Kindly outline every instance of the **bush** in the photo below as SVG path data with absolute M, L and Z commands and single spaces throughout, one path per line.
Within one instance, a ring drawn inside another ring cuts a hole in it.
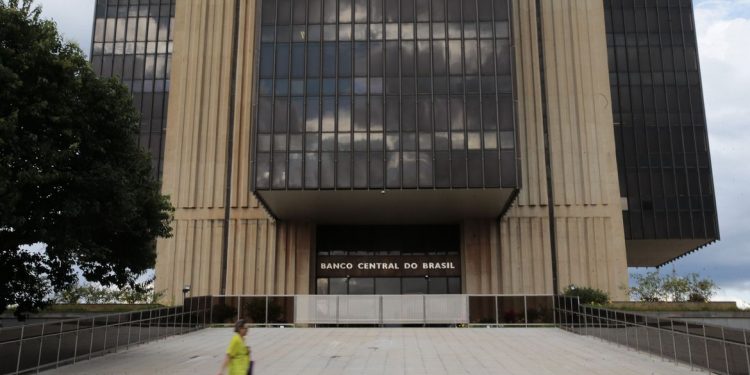
M 574 297 L 578 297 L 581 304 L 596 304 L 601 305 L 609 303 L 609 297 L 607 293 L 599 289 L 588 287 L 578 287 L 574 285 L 569 285 L 564 291 L 564 296 Z

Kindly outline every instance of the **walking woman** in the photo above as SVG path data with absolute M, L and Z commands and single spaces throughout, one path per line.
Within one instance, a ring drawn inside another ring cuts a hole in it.
M 232 338 L 226 352 L 226 356 L 219 373 L 221 375 L 225 372 L 223 371 L 228 368 L 228 375 L 252 375 L 252 367 L 250 359 L 250 350 L 244 340 L 248 330 L 243 319 L 240 319 L 235 323 L 234 328 L 235 333 Z

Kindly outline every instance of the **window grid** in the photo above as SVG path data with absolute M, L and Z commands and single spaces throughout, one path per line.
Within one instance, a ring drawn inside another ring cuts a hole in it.
M 156 176 L 161 177 L 163 166 L 166 119 L 173 44 L 173 23 L 176 0 L 97 0 L 95 8 L 94 28 L 92 37 L 91 60 L 92 66 L 96 74 L 103 77 L 116 77 L 122 81 L 132 93 L 134 104 L 141 114 L 139 144 L 151 154 L 153 170 Z
M 627 239 L 684 238 L 717 238 L 718 234 L 715 200 L 708 144 L 692 4 L 689 0 L 630 1 L 605 0 L 607 35 L 620 186 L 621 193 L 628 198 L 628 208 L 623 214 Z
M 258 5 L 260 54 L 258 71 L 253 183 L 256 190 L 312 189 L 342 189 L 516 187 L 515 132 L 512 95 L 509 5 L 506 0 L 427 1 L 421 0 L 309 0 L 305 1 L 267 0 Z M 460 47 L 457 73 L 450 67 L 451 40 Z M 457 20 L 442 16 L 434 20 L 430 15 L 448 13 L 453 2 L 461 7 Z M 437 53 L 443 53 L 444 76 L 437 75 L 435 68 Z M 465 45 L 473 42 L 473 70 L 467 71 L 468 54 Z M 444 124 L 445 140 L 437 143 L 436 120 Z M 487 72 L 480 56 L 488 44 L 490 54 Z M 480 17 L 478 4 L 490 10 L 490 17 Z M 450 109 L 453 97 L 460 105 L 458 116 Z M 456 129 L 451 124 L 451 117 L 460 117 L 461 126 Z M 501 77 L 497 70 L 501 60 L 505 70 Z M 447 35 L 456 24 L 458 35 Z M 466 87 L 463 82 L 473 82 L 474 88 Z M 471 14 L 463 14 L 463 8 L 471 9 Z M 506 82 L 502 90 L 497 80 Z M 494 13 L 501 14 L 500 20 L 494 19 Z M 441 120 L 438 110 L 446 114 Z M 442 81 L 442 89 L 434 87 Z

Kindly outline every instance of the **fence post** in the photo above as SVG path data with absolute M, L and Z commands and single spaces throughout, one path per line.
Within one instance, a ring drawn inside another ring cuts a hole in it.
M 123 314 L 119 314 L 118 317 L 118 319 L 116 325 L 115 325 L 117 333 L 116 336 L 116 341 L 115 346 L 114 348 L 116 353 L 119 346 L 119 339 L 121 327 L 120 322 L 121 324 L 121 318 Z
M 423 309 L 423 326 L 427 327 L 426 326 L 427 322 L 426 315 L 426 295 L 422 295 Z
M 212 296 L 208 298 L 207 297 L 208 303 L 207 310 L 204 307 L 203 318 L 203 322 L 204 326 L 209 323 L 210 325 L 212 321 L 213 305 L 213 298 Z M 206 311 L 209 311 L 208 312 L 208 319 L 209 317 L 208 323 L 206 321 Z
M 109 315 L 106 315 L 105 318 L 105 330 L 103 344 L 103 352 L 106 352 L 107 346 L 107 340 L 109 324 L 108 322 L 109 318 Z
M 88 357 L 89 361 L 91 359 L 91 355 L 93 350 L 94 332 L 95 324 L 95 318 L 92 318 L 91 327 L 90 343 Z
M 743 330 L 743 335 L 746 355 L 747 369 L 750 374 L 750 347 L 748 347 L 748 345 L 747 330 Z
M 689 327 L 687 322 L 685 322 L 685 335 L 687 336 L 688 344 L 688 357 L 690 360 L 690 368 L 692 371 L 693 367 L 693 349 L 691 345 L 690 344 L 690 327 Z M 706 332 L 704 328 L 703 333 L 703 337 L 705 340 L 706 336 Z M 675 355 L 677 355 L 677 348 L 675 348 Z M 708 358 L 706 358 L 706 362 L 708 362 Z M 708 345 L 705 346 L 708 347 Z
M 77 351 L 79 335 L 80 331 L 80 319 L 77 320 L 77 325 L 75 333 L 76 335 L 76 340 L 74 345 L 74 349 L 73 362 L 75 365 L 78 355 Z
M 152 315 L 153 309 L 152 309 L 148 311 L 149 315 L 147 322 L 148 322 L 147 329 L 147 335 L 146 342 L 149 342 L 151 338 L 151 331 Z
M 656 316 L 657 322 L 657 331 L 659 340 L 659 344 L 660 354 L 663 358 L 664 355 L 663 350 L 663 346 L 662 333 L 660 321 L 660 317 L 657 313 L 657 318 Z
M 727 351 L 727 343 L 726 341 L 724 328 L 723 326 L 721 327 L 722 333 L 722 341 L 723 345 L 725 362 L 726 368 L 726 372 L 728 375 L 729 371 L 728 353 Z
M 383 297 L 381 294 L 378 299 L 379 299 L 379 319 L 380 327 L 382 328 L 384 324 L 383 317 Z
M 42 322 L 42 331 L 40 337 L 40 342 L 38 354 L 38 358 L 36 367 L 36 371 L 38 374 L 40 365 L 41 359 L 41 355 L 43 347 L 44 342 L 44 338 L 46 323 Z
M 589 335 L 588 328 L 588 307 L 584 306 L 582 315 L 584 322 L 584 335 Z
M 268 327 L 269 323 L 268 315 L 269 307 L 269 298 L 266 294 L 265 299 L 265 327 Z
M 671 328 L 672 336 L 672 348 L 674 355 L 674 362 L 677 363 L 677 343 L 674 338 L 675 334 L 674 329 L 674 320 L 670 320 L 669 323 L 672 329 Z M 690 342 L 688 339 L 688 346 L 690 346 Z
M 130 349 L 129 348 L 132 332 L 132 326 L 133 322 L 132 319 L 133 315 L 132 313 L 128 313 L 128 331 L 127 336 L 128 336 L 126 344 L 126 349 Z
M 339 318 L 340 300 L 340 295 L 337 295 L 336 298 L 336 312 L 335 319 L 337 327 L 338 327 L 339 323 Z
M 528 310 L 527 297 L 525 294 L 523 297 L 524 305 L 523 303 L 524 313 L 524 318 L 525 326 L 527 329 L 529 324 L 528 319 Z
M 138 328 L 138 338 L 137 343 L 140 343 L 141 341 L 142 329 L 144 317 L 143 319 L 143 311 L 141 311 L 140 313 L 139 311 Z
M 639 351 L 639 337 L 638 330 L 639 332 L 638 318 L 636 314 L 637 313 L 633 313 L 633 325 L 635 337 L 635 342 L 636 350 Z
M 625 339 L 625 346 L 629 348 L 630 348 L 629 338 L 628 329 L 628 314 L 626 311 L 623 315 L 624 321 L 623 320 L 624 325 Z M 617 316 L 617 314 L 615 311 L 615 316 Z
M 56 357 L 55 368 L 59 368 L 60 354 L 61 346 L 61 342 L 63 330 L 63 321 L 61 321 L 60 324 L 60 328 L 58 336 L 58 344 L 57 353 Z
M 710 359 L 708 353 L 708 339 L 706 333 L 705 325 L 703 322 L 702 326 L 702 330 L 703 334 L 705 351 L 707 367 L 709 369 L 711 369 L 710 363 Z
M 651 350 L 650 341 L 650 337 L 649 333 L 650 329 L 649 322 L 649 317 L 644 315 L 644 322 L 646 334 L 647 347 L 649 352 L 649 354 L 653 354 Z
M 20 367 L 21 356 L 23 348 L 24 333 L 25 327 L 26 326 L 21 326 L 21 335 L 19 343 L 19 347 L 18 351 L 17 360 L 16 373 L 19 373 Z
M 495 323 L 498 327 L 500 323 L 499 318 L 499 296 L 495 296 L 494 299 L 495 305 L 496 319 Z M 469 303 L 470 297 L 467 296 L 467 306 L 469 306 Z

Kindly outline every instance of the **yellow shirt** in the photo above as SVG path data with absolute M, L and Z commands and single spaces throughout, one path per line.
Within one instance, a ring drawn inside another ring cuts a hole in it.
M 230 362 L 228 368 L 228 375 L 246 375 L 248 371 L 250 359 L 250 354 L 248 348 L 243 339 L 237 332 L 233 336 L 227 349 L 226 354 L 230 356 Z

